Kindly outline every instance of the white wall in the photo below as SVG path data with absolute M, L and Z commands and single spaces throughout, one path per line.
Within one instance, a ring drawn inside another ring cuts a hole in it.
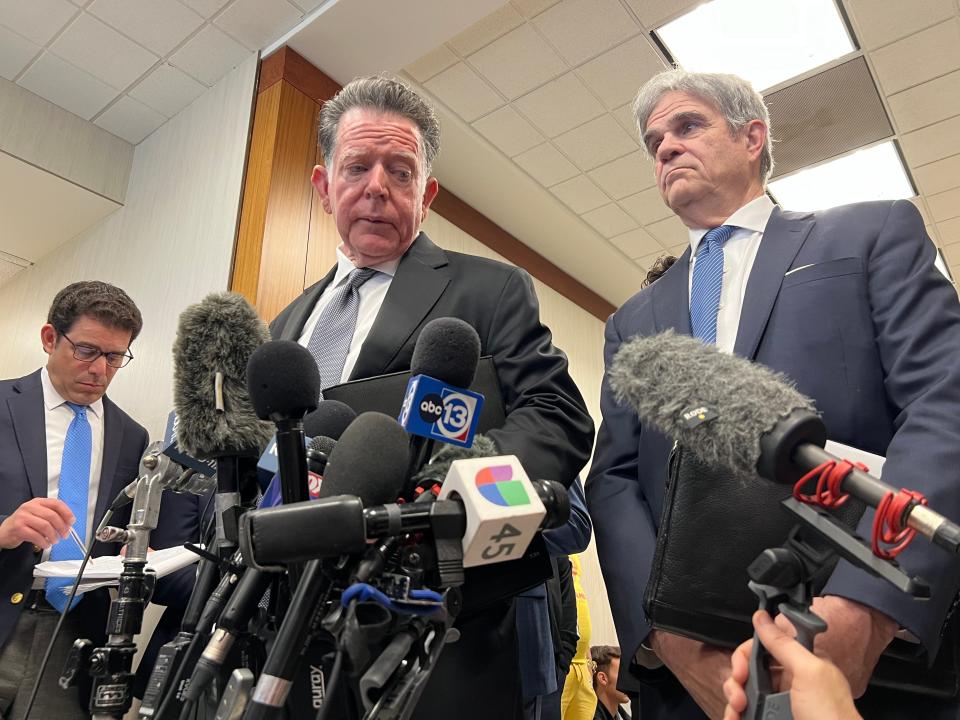
M 534 282 L 541 309 L 541 319 L 552 331 L 555 345 L 564 351 L 569 358 L 571 375 L 581 391 L 597 427 L 600 423 L 599 397 L 603 371 L 603 322 L 537 279 Z M 597 558 L 595 543 L 591 541 L 589 548 L 582 556 L 583 584 L 590 606 L 592 629 L 591 644 L 617 644 L 616 634 Z M 509 262 L 503 257 L 435 213 L 431 213 L 422 228 L 436 244 L 447 249 Z
M 211 292 L 227 289 L 236 228 L 257 63 L 254 55 L 136 147 L 124 207 L 56 250 L 0 288 L 0 367 L 0 378 L 23 376 L 46 363 L 38 335 L 55 292 L 73 281 L 99 279 L 122 287 L 136 302 L 144 316 L 144 331 L 131 347 L 136 360 L 117 373 L 107 394 L 149 430 L 152 439 L 160 437 L 173 399 L 171 350 L 180 310 Z

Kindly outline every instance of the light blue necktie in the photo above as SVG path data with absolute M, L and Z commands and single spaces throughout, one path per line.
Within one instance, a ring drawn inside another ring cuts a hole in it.
M 330 301 L 321 313 L 307 346 L 308 349 L 317 362 L 321 379 L 321 387 L 326 388 L 340 383 L 342 373 L 351 345 L 357 322 L 360 301 L 359 287 L 379 271 L 371 268 L 358 268 L 351 271 L 346 280 L 336 291 Z
M 691 327 L 694 336 L 709 344 L 715 344 L 717 339 L 717 323 L 720 301 L 724 266 L 723 243 L 730 238 L 735 228 L 729 225 L 724 225 L 712 229 L 704 235 L 697 250 L 691 287 L 690 309 Z
M 87 512 L 92 448 L 92 431 L 86 416 L 87 406 L 67 402 L 75 415 L 68 428 L 64 442 L 58 492 L 58 498 L 68 506 L 75 516 L 74 528 L 81 539 L 86 539 Z M 68 595 L 62 591 L 76 581 L 72 578 L 48 578 L 45 585 L 47 602 L 62 613 L 66 607 Z M 82 560 L 83 554 L 72 538 L 68 537 L 51 546 L 50 560 Z M 78 593 L 71 605 L 71 609 L 82 599 Z

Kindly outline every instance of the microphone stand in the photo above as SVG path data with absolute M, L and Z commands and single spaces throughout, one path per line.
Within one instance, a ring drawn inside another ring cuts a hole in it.
M 797 641 L 812 652 L 815 636 L 827 630 L 826 622 L 810 610 L 813 599 L 813 580 L 840 557 L 888 582 L 916 599 L 930 598 L 930 586 L 921 578 L 907 576 L 893 560 L 884 560 L 874 555 L 853 531 L 832 517 L 791 497 L 782 502 L 782 506 L 800 521 L 791 531 L 783 547 L 765 549 L 748 567 L 749 587 L 759 599 L 759 609 L 765 610 L 773 616 L 779 612 L 787 616 L 797 630 Z M 748 704 L 742 720 L 792 720 L 789 691 L 774 693 L 770 666 L 770 655 L 754 633 L 746 690 Z

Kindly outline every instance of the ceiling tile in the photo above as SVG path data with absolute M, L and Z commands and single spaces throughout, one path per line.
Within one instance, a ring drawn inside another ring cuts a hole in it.
M 913 169 L 913 175 L 920 189 L 924 194 L 929 195 L 960 186 L 960 153 L 947 158 Z
M 135 145 L 141 141 L 165 122 L 167 118 L 128 96 L 123 96 L 95 120 L 95 124 Z
M 664 247 L 673 248 L 689 242 L 689 235 L 688 230 L 676 216 L 671 216 L 663 220 L 647 225 L 646 228 Z
M 870 53 L 875 71 L 886 94 L 893 94 L 960 68 L 960 19 L 954 18 L 947 21 L 886 46 Z
M 893 115 L 901 132 L 908 132 L 960 114 L 960 70 L 889 97 L 888 101 Z
M 295 5 L 305 12 L 311 11 L 320 5 L 320 4 L 326 0 L 291 0 Z
M 524 19 L 512 5 L 507 4 L 498 10 L 475 23 L 449 41 L 448 45 L 463 57 L 471 54 L 523 23 Z
M 502 105 L 504 101 L 470 68 L 462 62 L 444 71 L 425 83 L 424 86 L 461 117 L 468 122 L 488 113 Z
M 514 157 L 514 161 L 525 170 L 536 180 L 546 187 L 551 186 L 575 176 L 579 173 L 576 167 L 549 143 L 545 143 Z
M 934 225 L 925 225 L 925 229 L 927 234 L 937 247 L 940 247 L 942 243 L 940 241 L 938 228 Z
M 417 82 L 422 83 L 440 72 L 456 63 L 458 59 L 456 55 L 443 44 L 404 68 Z
M 180 49 L 170 57 L 170 63 L 184 71 L 207 86 L 212 86 L 223 76 L 249 56 L 250 52 L 239 43 L 212 25 L 208 25 L 192 38 Z
M 640 28 L 618 0 L 565 0 L 536 17 L 533 21 L 544 35 L 571 65 L 577 65 L 600 54 L 629 37 L 639 32 Z
M 599 102 L 573 73 L 569 73 L 520 98 L 513 105 L 549 137 L 554 137 L 602 114 L 604 110 Z
M 619 125 L 611 115 L 605 114 L 556 138 L 554 142 L 577 166 L 586 171 L 637 150 L 639 146 Z
M 950 266 L 960 265 L 960 218 L 955 218 L 937 224 L 944 253 Z
M 257 51 L 264 48 L 294 26 L 304 14 L 300 9 L 286 0 L 236 0 L 213 21 L 216 25 L 251 50 Z
M 591 225 L 606 238 L 611 238 L 622 234 L 638 226 L 621 208 L 612 203 L 582 215 L 583 219 Z
M 174 0 L 96 0 L 87 8 L 89 12 L 155 53 L 162 56 L 169 53 L 204 22 L 201 16 Z
M 182 71 L 164 63 L 156 68 L 131 90 L 128 94 L 168 118 L 175 115 L 206 91 L 206 87 Z
M 862 46 L 867 49 L 872 49 L 904 37 L 951 17 L 957 11 L 953 0 L 924 0 L 924 2 L 903 2 L 903 0 L 846 0 L 845 4 L 859 30 L 858 35 Z
M 231 0 L 178 0 L 182 3 L 200 14 L 205 18 L 209 18 L 226 5 Z
M 12 81 L 40 51 L 40 47 L 32 42 L 1 26 L 0 27 L 0 76 Z
M 512 99 L 532 90 L 567 70 L 563 60 L 529 24 L 524 24 L 488 45 L 469 57 L 469 62 L 503 94 Z
M 642 227 L 638 227 L 620 235 L 615 236 L 610 240 L 615 246 L 631 258 L 649 258 L 651 263 L 659 256 L 665 253 L 665 249 Z
M 646 36 L 640 35 L 608 51 L 583 65 L 575 71 L 590 89 L 596 94 L 608 109 L 614 109 L 626 103 L 632 102 L 641 86 L 655 74 L 666 69 L 666 65 L 653 48 Z
M 48 52 L 44 52 L 36 62 L 31 65 L 18 82 L 20 86 L 73 113 L 87 120 L 91 118 L 111 101 L 119 93 L 105 83 Z
M 655 186 L 636 194 L 630 196 L 619 201 L 620 206 L 630 214 L 640 225 L 647 225 L 672 215 L 672 210 L 666 206 L 657 187 Z
M 590 171 L 589 175 L 608 195 L 618 200 L 655 185 L 652 164 L 643 151 L 637 151 Z
M 931 224 L 931 219 L 930 214 L 927 209 L 925 198 L 919 196 L 915 196 L 908 199 L 917 208 L 921 215 L 924 224 L 927 225 Z
M 532 18 L 555 4 L 560 0 L 512 0 L 512 4 L 527 18 Z
M 556 196 L 575 213 L 582 214 L 609 203 L 610 199 L 584 175 L 578 175 L 549 189 Z
M 118 90 L 124 89 L 142 75 L 158 60 L 157 56 L 125 37 L 115 30 L 84 12 L 70 25 L 50 47 L 51 51 L 68 62 L 105 82 Z
M 911 133 L 900 136 L 900 144 L 909 163 L 914 168 L 930 163 L 945 157 L 960 154 L 960 115 Z
M 671 20 L 689 11 L 696 5 L 700 4 L 703 0 L 627 0 L 627 3 L 637 16 L 646 29 L 651 31 Z
M 610 112 L 621 126 L 634 138 L 638 138 L 639 134 L 635 118 L 632 107 L 632 101 Z
M 960 217 L 960 188 L 955 188 L 944 192 L 928 196 L 926 199 L 933 221 L 940 222 L 954 218 Z
M 78 8 L 65 0 L 3 0 L 0 4 L 0 24 L 33 42 L 43 47 L 78 12 Z
M 543 142 L 544 138 L 532 125 L 523 118 L 511 106 L 505 106 L 473 123 L 473 127 L 508 156 L 512 157 Z

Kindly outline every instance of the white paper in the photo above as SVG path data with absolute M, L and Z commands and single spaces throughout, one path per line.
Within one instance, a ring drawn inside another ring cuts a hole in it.
M 80 593 L 99 587 L 117 585 L 123 568 L 123 556 L 98 556 L 93 564 L 87 563 L 78 591 Z M 198 561 L 200 556 L 181 546 L 166 549 L 147 551 L 147 567 L 155 572 L 158 579 Z M 82 561 L 78 560 L 45 561 L 34 566 L 34 577 L 76 578 Z M 63 589 L 67 595 L 71 591 L 72 586 L 68 586 Z
M 881 478 L 882 470 L 885 461 L 885 457 L 873 454 L 857 448 L 828 440 L 825 445 L 824 450 L 829 453 L 839 458 L 854 462 L 860 462 L 867 466 L 869 474 L 876 478 Z

